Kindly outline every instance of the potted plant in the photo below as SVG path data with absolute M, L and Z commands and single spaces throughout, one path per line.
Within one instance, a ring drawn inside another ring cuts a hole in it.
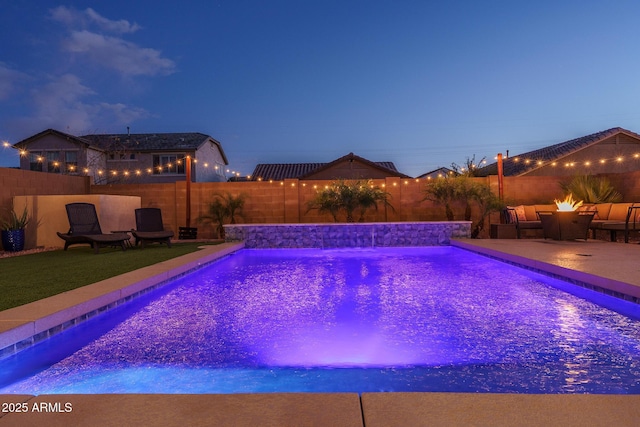
M 0 220 L 0 229 L 2 245 L 5 251 L 16 252 L 24 250 L 25 234 L 25 228 L 30 221 L 27 208 L 26 205 L 23 211 L 19 216 L 12 208 L 5 217 Z

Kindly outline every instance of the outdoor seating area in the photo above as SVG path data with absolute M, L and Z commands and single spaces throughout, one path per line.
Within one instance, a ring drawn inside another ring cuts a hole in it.
M 609 232 L 609 239 L 613 242 L 617 241 L 618 232 L 624 233 L 624 242 L 628 243 L 632 232 L 640 232 L 640 203 L 603 203 L 583 205 L 575 211 L 581 215 L 585 215 L 592 218 L 588 223 L 587 230 L 591 231 L 591 238 L 597 238 L 599 231 Z M 515 229 L 515 236 L 519 239 L 531 233 L 527 230 L 541 230 L 545 239 L 557 235 L 557 231 L 552 231 L 553 228 L 557 228 L 557 224 L 553 224 L 550 215 L 543 220 L 541 213 L 557 212 L 556 204 L 544 204 L 542 205 L 532 205 L 508 206 L 502 211 L 503 226 Z M 587 222 L 587 218 L 577 218 L 584 228 L 584 222 Z M 583 237 L 580 231 L 575 238 L 585 239 L 589 236 Z M 547 221 L 546 230 L 543 221 Z
M 64 250 L 66 251 L 70 245 L 88 244 L 94 249 L 94 253 L 98 255 L 100 247 L 119 247 L 124 251 L 128 247 L 131 236 L 128 231 L 113 231 L 109 233 L 103 233 L 94 204 L 79 202 L 65 205 L 70 228 L 67 233 L 56 232 L 58 236 L 64 241 Z M 135 239 L 136 247 L 140 242 L 143 249 L 147 242 L 155 242 L 164 243 L 171 248 L 171 239 L 173 232 L 164 230 L 160 208 L 142 208 L 135 210 L 136 220 L 136 229 L 132 229 L 131 233 Z

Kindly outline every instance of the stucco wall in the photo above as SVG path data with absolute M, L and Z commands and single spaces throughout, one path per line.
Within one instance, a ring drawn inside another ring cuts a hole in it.
M 41 247 L 63 247 L 65 242 L 57 236 L 56 232 L 65 233 L 70 229 L 65 207 L 66 204 L 80 202 L 91 203 L 95 205 L 102 232 L 107 233 L 112 231 L 129 230 L 136 228 L 134 209 L 141 208 L 140 197 L 133 196 L 99 195 L 80 194 L 76 195 L 24 196 L 14 196 L 14 205 L 17 212 L 21 212 L 26 204 L 32 220 L 25 230 L 25 248 Z

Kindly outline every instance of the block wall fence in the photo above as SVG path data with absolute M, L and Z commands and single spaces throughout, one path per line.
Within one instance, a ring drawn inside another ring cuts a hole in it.
M 191 183 L 191 220 L 189 226 L 198 227 L 198 237 L 214 237 L 213 227 L 198 223 L 197 218 L 207 213 L 207 206 L 215 193 L 247 194 L 246 204 L 238 223 L 329 223 L 334 221 L 329 215 L 321 215 L 316 211 L 307 211 L 307 203 L 330 181 L 316 180 L 312 181 L 292 179 L 279 182 L 241 182 Z M 13 195 L 94 194 L 141 196 L 141 207 L 161 207 L 166 226 L 176 231 L 179 227 L 186 226 L 186 182 L 155 184 L 133 184 L 91 185 L 88 177 L 71 176 L 28 171 L 0 167 L 0 203 L 4 209 L 10 205 Z M 391 194 L 390 202 L 394 209 L 380 206 L 379 210 L 369 212 L 364 220 L 374 222 L 439 221 L 445 220 L 444 207 L 423 200 L 426 180 L 394 178 L 372 180 L 375 185 L 382 186 Z M 559 183 L 568 177 L 542 176 L 504 177 L 503 193 L 505 201 L 510 204 L 545 204 L 563 196 Z M 622 195 L 625 202 L 640 202 L 640 171 L 627 173 L 605 175 Z M 485 178 L 472 178 L 480 182 L 488 183 L 494 192 L 498 194 L 498 179 L 496 175 Z M 463 206 L 454 206 L 457 221 L 462 219 Z M 490 223 L 500 222 L 499 215 L 495 214 L 490 217 Z

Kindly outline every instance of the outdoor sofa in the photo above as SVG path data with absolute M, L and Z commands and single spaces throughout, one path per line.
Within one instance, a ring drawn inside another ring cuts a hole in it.
M 625 243 L 628 243 L 630 233 L 634 231 L 640 231 L 640 203 L 603 203 L 599 204 L 588 204 L 581 206 L 578 210 L 584 212 L 595 212 L 594 217 L 589 226 L 594 238 L 597 231 L 602 230 L 610 232 L 610 241 L 617 241 L 617 232 L 624 232 L 625 239 Z M 503 214 L 503 219 L 506 224 L 514 224 L 516 229 L 516 234 L 517 238 L 521 238 L 524 230 L 542 230 L 543 228 L 538 212 L 552 212 L 557 210 L 556 204 L 541 204 L 539 205 L 529 205 L 509 206 L 504 209 Z

